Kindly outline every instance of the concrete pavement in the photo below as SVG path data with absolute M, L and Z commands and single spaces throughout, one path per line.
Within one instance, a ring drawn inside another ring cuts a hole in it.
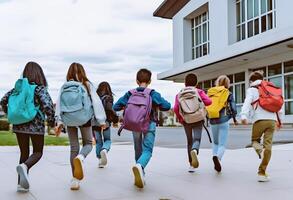
M 131 171 L 131 167 L 133 163 L 133 147 L 130 145 L 114 145 L 109 155 L 109 164 L 107 168 L 103 169 L 98 169 L 98 164 L 93 151 L 85 162 L 85 178 L 81 186 L 80 191 L 70 191 L 69 184 L 71 178 L 69 162 L 69 147 L 45 147 L 44 155 L 42 159 L 32 170 L 30 174 L 31 186 L 30 192 L 26 194 L 20 194 L 16 192 L 16 181 L 17 179 L 15 167 L 19 156 L 17 147 L 0 147 L 0 175 L 1 179 L 0 196 L 0 200 L 60 200 L 72 200 L 81 199 L 85 200 L 106 199 L 123 199 L 127 200 L 134 199 L 152 200 L 159 199 L 182 199 L 191 200 L 195 199 L 204 200 L 208 199 L 227 200 L 231 199 L 260 200 L 260 199 L 273 200 L 280 198 L 283 200 L 292 199 L 293 189 L 293 144 L 274 146 L 271 164 L 267 170 L 271 177 L 271 182 L 265 183 L 258 183 L 256 180 L 256 172 L 259 162 L 257 157 L 252 149 L 227 150 L 223 162 L 223 171 L 220 175 L 214 172 L 210 149 L 202 149 L 199 156 L 200 162 L 200 166 L 196 173 L 190 174 L 186 171 L 188 170 L 186 149 L 166 148 L 155 147 L 153 157 L 146 171 L 146 180 L 147 184 L 144 190 L 136 189 L 133 185 L 133 179 Z

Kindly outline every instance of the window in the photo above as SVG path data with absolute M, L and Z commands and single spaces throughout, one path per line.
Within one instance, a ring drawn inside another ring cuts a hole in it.
M 204 13 L 192 19 L 192 59 L 195 59 L 206 55 L 209 54 L 209 19 L 208 12 L 204 12 Z
M 275 0 L 236 0 L 236 8 L 237 38 L 237 42 L 245 39 L 259 34 L 260 33 L 267 31 L 276 27 L 276 17 Z
M 239 114 L 241 110 L 241 108 L 244 102 L 245 98 L 245 94 L 246 90 L 245 85 L 245 72 L 239 72 L 241 73 L 233 74 L 228 76 L 230 80 L 231 85 L 230 90 L 234 96 L 235 101 L 237 109 L 237 113 Z

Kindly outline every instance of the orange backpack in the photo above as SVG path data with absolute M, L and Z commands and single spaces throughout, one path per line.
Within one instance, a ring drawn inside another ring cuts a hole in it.
M 257 90 L 258 88 L 259 95 L 259 99 L 253 102 L 252 101 L 252 105 L 255 105 L 257 102 L 259 106 L 260 106 L 265 110 L 270 111 L 268 112 L 273 112 L 277 114 L 278 121 L 281 126 L 281 122 L 278 113 L 281 109 L 284 103 L 284 100 L 282 94 L 282 89 L 276 86 L 272 83 L 267 81 L 262 81 L 260 85 L 256 86 Z

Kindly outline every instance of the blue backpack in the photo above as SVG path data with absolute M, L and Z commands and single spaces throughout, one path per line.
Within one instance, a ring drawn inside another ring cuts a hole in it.
M 81 126 L 85 124 L 94 117 L 94 113 L 91 99 L 86 89 L 83 85 L 82 83 L 74 81 L 68 81 L 63 85 L 61 89 L 60 104 L 61 119 L 66 126 Z
M 12 124 L 17 125 L 26 123 L 31 121 L 36 117 L 37 113 L 40 113 L 43 118 L 43 116 L 39 109 L 39 106 L 35 106 L 35 90 L 37 86 L 38 85 L 32 84 L 30 84 L 27 78 L 22 78 L 24 79 L 19 79 L 15 84 L 14 90 L 12 94 L 10 96 L 8 102 L 8 121 Z

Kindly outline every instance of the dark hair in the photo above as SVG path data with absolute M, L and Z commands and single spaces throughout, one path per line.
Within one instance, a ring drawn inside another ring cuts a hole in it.
M 190 73 L 191 74 L 187 74 L 185 78 L 185 86 L 187 87 L 192 86 L 196 86 L 197 84 L 197 78 L 196 74 Z
M 152 74 L 150 70 L 143 68 L 144 69 L 140 69 L 137 73 L 137 74 L 136 78 L 139 83 L 148 83 L 152 80 L 151 79 Z
M 67 81 L 73 80 L 79 82 L 80 82 L 84 85 L 87 90 L 88 93 L 90 93 L 90 88 L 89 90 L 87 82 L 89 82 L 89 80 L 86 75 L 86 73 L 83 67 L 80 63 L 72 63 L 69 68 L 68 70 L 67 77 Z
M 109 83 L 107 82 L 101 82 L 98 87 L 97 91 L 96 91 L 99 96 L 108 95 L 110 95 L 112 98 L 114 94 L 112 91 Z
M 264 71 L 256 71 L 252 73 L 251 73 L 249 77 L 249 81 L 253 82 L 257 80 L 263 80 L 264 79 L 263 72 Z
M 48 84 L 42 69 L 40 65 L 38 63 L 34 62 L 28 62 L 25 67 L 23 71 L 23 78 L 27 78 L 30 83 L 33 83 L 39 86 L 43 86 L 47 87 L 48 85 Z

